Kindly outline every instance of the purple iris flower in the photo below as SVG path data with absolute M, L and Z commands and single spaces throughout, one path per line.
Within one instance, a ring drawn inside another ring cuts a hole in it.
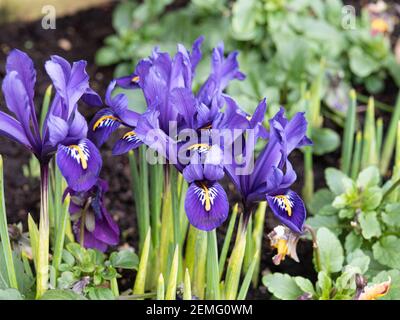
M 202 57 L 201 48 L 203 37 L 199 37 L 193 44 L 191 51 L 178 44 L 177 53 L 172 57 L 167 53 L 154 49 L 150 57 L 139 62 L 133 74 L 116 80 L 117 85 L 127 89 L 139 89 L 143 92 L 147 106 L 147 111 L 141 115 L 131 113 L 124 119 L 120 114 L 120 110 L 127 110 L 127 100 L 118 95 L 111 99 L 111 93 L 116 83 L 111 84 L 105 101 L 110 108 L 100 111 L 91 122 L 91 136 L 99 147 L 116 128 L 122 125 L 130 129 L 115 145 L 113 154 L 121 154 L 137 147 L 143 143 L 156 151 L 181 172 L 189 184 L 185 202 L 186 213 L 191 224 L 202 230 L 212 230 L 224 222 L 228 215 L 229 205 L 225 191 L 218 182 L 224 175 L 222 160 L 222 148 L 213 145 L 211 137 L 204 140 L 193 140 L 188 144 L 178 138 L 185 129 L 206 133 L 216 129 L 244 129 L 257 126 L 262 132 L 262 121 L 265 111 L 261 115 L 261 121 L 256 121 L 239 109 L 232 99 L 222 93 L 230 81 L 236 79 L 243 80 L 244 76 L 239 70 L 236 51 L 225 57 L 223 44 L 219 45 L 212 53 L 211 73 L 197 95 L 193 93 L 192 84 L 197 66 Z M 191 153 L 190 162 L 181 162 L 178 156 L 182 151 Z M 171 124 L 177 134 L 170 133 Z M 222 110 L 226 104 L 226 111 Z
M 290 121 L 285 118 L 283 107 L 279 112 L 269 121 L 270 125 L 270 131 L 268 137 L 268 142 L 255 161 L 253 169 L 251 173 L 237 174 L 236 171 L 240 167 L 235 163 L 232 165 L 226 165 L 225 170 L 241 194 L 243 199 L 245 210 L 249 213 L 253 211 L 257 202 L 266 200 L 274 214 L 278 219 L 293 231 L 299 233 L 303 232 L 303 226 L 306 216 L 306 212 L 304 204 L 299 195 L 289 188 L 296 181 L 296 174 L 288 158 L 289 155 L 294 149 L 311 144 L 310 139 L 306 137 L 307 123 L 303 113 L 297 113 Z M 249 150 L 254 149 L 257 136 L 253 139 L 247 139 L 245 143 L 250 145 Z
M 14 117 L 0 111 L 0 135 L 7 136 L 28 148 L 38 159 L 42 166 L 46 166 L 53 155 L 57 153 L 57 163 L 70 188 L 79 191 L 86 190 L 95 184 L 102 165 L 102 161 L 98 149 L 86 136 L 87 130 L 87 124 L 84 118 L 77 109 L 77 104 L 80 99 L 95 105 L 101 105 L 101 99 L 89 86 L 89 77 L 85 70 L 86 65 L 85 61 L 74 62 L 72 66 L 65 60 L 58 56 L 52 56 L 50 60 L 46 62 L 45 68 L 52 81 L 56 92 L 44 122 L 42 132 L 40 131 L 34 104 L 34 87 L 36 79 L 36 73 L 32 61 L 26 53 L 14 49 L 7 58 L 6 69 L 7 73 L 3 81 L 2 88 L 7 107 L 16 116 Z
M 96 183 L 88 190 L 80 192 L 75 191 L 70 188 L 67 188 L 64 193 L 64 197 L 69 193 L 71 198 L 69 209 L 73 223 L 73 230 L 77 241 L 81 241 L 86 248 L 94 248 L 103 252 L 106 251 L 108 246 L 118 244 L 120 232 L 118 226 L 104 205 L 104 195 L 108 190 L 108 186 L 107 182 L 99 178 Z

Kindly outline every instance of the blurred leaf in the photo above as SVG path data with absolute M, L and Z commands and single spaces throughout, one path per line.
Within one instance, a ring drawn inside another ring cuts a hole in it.
M 110 288 L 104 288 L 98 287 L 100 288 L 89 288 L 88 293 L 90 300 L 115 300 L 115 298 Z
M 257 11 L 258 0 L 238 0 L 233 4 L 232 13 L 232 35 L 235 39 L 242 40 L 250 40 L 254 39 L 256 35 Z
M 297 285 L 294 279 L 290 275 L 286 274 L 278 273 L 273 273 L 275 274 L 270 274 L 263 277 L 262 280 L 263 283 L 272 294 L 279 299 L 286 300 L 294 300 L 298 298 L 303 292 Z
M 363 241 L 361 236 L 356 234 L 354 231 L 352 231 L 346 236 L 345 243 L 345 249 L 347 253 L 350 253 L 361 247 Z
M 315 155 L 323 155 L 335 151 L 339 147 L 340 143 L 340 136 L 336 132 L 331 129 L 327 128 L 313 128 L 312 133 L 312 137 L 313 144 L 312 148 Z
M 303 292 L 310 293 L 310 294 L 315 295 L 315 292 L 314 287 L 311 281 L 308 279 L 298 276 L 297 275 L 294 279 L 297 285 Z
M 95 58 L 95 63 L 99 66 L 107 66 L 115 64 L 120 60 L 119 52 L 115 49 L 117 48 L 106 46 L 108 47 L 103 47 L 99 49 L 96 53 Z
M 399 215 L 400 209 L 400 203 L 396 203 L 394 204 L 390 204 L 386 205 L 385 210 L 381 215 L 383 221 L 387 226 L 392 227 L 400 227 L 400 213 Z
M 330 298 L 330 293 L 332 286 L 332 281 L 327 272 L 323 271 L 320 271 L 318 274 L 318 280 L 316 286 L 321 290 L 320 297 L 321 295 L 320 299 L 325 300 L 329 300 Z
M 339 220 L 337 216 L 328 216 L 316 215 L 318 216 L 309 217 L 307 220 L 307 224 L 309 224 L 312 228 L 317 229 L 324 227 L 327 228 L 337 235 L 339 235 L 342 231 L 342 229 L 339 224 Z
M 344 258 L 343 249 L 340 242 L 336 236 L 328 229 L 323 227 L 317 230 L 317 244 L 319 249 L 319 253 L 321 270 L 327 272 L 328 274 L 340 271 L 343 265 Z
M 374 258 L 381 264 L 393 268 L 400 269 L 400 239 L 393 235 L 388 235 L 390 236 L 385 236 L 381 238 L 372 246 Z
M 71 290 L 60 290 L 56 289 L 58 290 L 50 290 L 45 292 L 40 299 L 41 300 L 86 300 L 86 298 L 78 294 Z
M 110 261 L 112 266 L 116 268 L 130 269 L 134 269 L 137 270 L 138 268 L 139 263 L 139 259 L 137 255 L 131 250 L 127 249 L 117 252 L 113 252 L 110 256 Z
M 356 75 L 362 78 L 364 78 L 368 76 L 375 71 L 379 69 L 379 61 L 375 60 L 371 57 L 359 47 L 352 47 L 349 51 L 350 67 L 351 71 Z
M 347 255 L 347 260 L 348 264 L 354 267 L 358 267 L 362 273 L 365 273 L 368 269 L 370 262 L 370 257 L 365 254 L 362 250 L 358 249 L 357 248 L 354 252 L 350 252 L 348 256 Z
M 383 192 L 381 188 L 374 186 L 376 187 L 371 187 L 366 189 L 362 194 L 361 205 L 361 209 L 364 211 L 371 211 L 376 209 L 380 204 L 382 200 L 383 194 Z
M 326 182 L 329 188 L 335 195 L 339 195 L 347 192 L 353 185 L 353 181 L 346 175 L 339 170 L 334 168 L 327 168 L 325 171 L 325 176 Z
M 366 188 L 378 185 L 380 181 L 380 176 L 378 168 L 374 166 L 369 166 L 360 172 L 356 181 L 357 187 L 365 189 Z
M 358 219 L 362 230 L 362 234 L 365 239 L 370 239 L 374 237 L 379 237 L 381 234 L 380 224 L 377 217 L 377 213 L 374 211 L 370 212 L 363 212 L 359 215 Z
M 132 23 L 133 13 L 136 6 L 136 3 L 133 1 L 125 1 L 118 4 L 113 11 L 112 20 L 112 24 L 114 29 L 118 32 L 120 32 L 124 30 L 132 28 Z
M 0 300 L 23 300 L 23 299 L 20 292 L 19 291 L 15 289 L 9 288 L 10 289 L 0 290 Z
M 316 192 L 311 200 L 308 204 L 308 208 L 310 212 L 314 215 L 318 215 L 324 206 L 329 206 L 331 202 L 332 203 L 335 197 L 333 193 L 328 189 L 324 188 L 326 189 L 321 189 Z

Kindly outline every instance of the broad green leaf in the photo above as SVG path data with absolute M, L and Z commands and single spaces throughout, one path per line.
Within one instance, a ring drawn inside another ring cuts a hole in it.
M 344 219 L 351 219 L 353 218 L 355 214 L 355 210 L 351 208 L 344 208 L 346 209 L 341 209 L 338 214 L 339 218 Z
M 23 300 L 23 298 L 18 290 L 11 288 L 8 289 L 0 290 L 0 300 Z
M 331 129 L 327 128 L 313 128 L 312 133 L 312 139 L 313 143 L 312 150 L 315 155 L 323 155 L 335 151 L 339 147 L 340 143 L 340 136 L 336 132 Z
M 379 185 L 380 180 L 380 176 L 378 168 L 374 166 L 370 166 L 362 170 L 358 176 L 356 183 L 358 188 L 366 189 L 366 188 Z
M 328 274 L 340 271 L 343 265 L 344 258 L 343 249 L 340 242 L 336 236 L 328 229 L 323 227 L 317 230 L 317 244 L 319 249 L 319 253 L 321 270 L 327 272 Z
M 259 2 L 258 0 L 238 0 L 234 2 L 232 10 L 232 33 L 233 37 L 239 40 L 252 40 L 256 35 L 257 14 L 258 14 L 257 6 Z
M 364 78 L 368 76 L 372 73 L 379 69 L 379 61 L 375 60 L 364 51 L 363 51 L 361 47 L 352 47 L 349 52 L 350 66 L 351 71 L 356 75 L 362 78 Z
M 330 293 L 332 286 L 332 281 L 327 272 L 323 271 L 322 271 L 318 273 L 318 280 L 316 285 L 320 290 L 320 299 L 323 300 L 329 300 L 330 298 Z
M 374 211 L 370 212 L 361 212 L 358 218 L 362 232 L 363 237 L 368 240 L 374 237 L 378 237 L 381 235 L 381 231 L 380 224 L 377 217 L 377 213 Z
M 348 264 L 354 267 L 358 267 L 360 269 L 361 273 L 365 273 L 368 269 L 370 261 L 370 257 L 365 254 L 362 250 L 358 249 L 348 254 L 347 259 Z
M 262 280 L 263 283 L 272 294 L 279 299 L 284 300 L 294 300 L 298 298 L 303 293 L 296 283 L 293 277 L 287 274 L 277 273 L 273 273 L 275 274 L 270 274 L 263 277 Z
M 112 266 L 116 268 L 130 269 L 134 269 L 137 270 L 139 263 L 139 259 L 137 255 L 131 250 L 127 249 L 117 252 L 113 252 L 110 256 L 110 261 Z
M 335 197 L 333 193 L 328 189 L 319 189 L 314 195 L 307 207 L 308 207 L 309 211 L 314 215 L 318 215 L 322 213 L 319 212 L 326 206 L 330 206 L 328 205 L 333 201 Z
M 115 300 L 115 298 L 110 288 L 104 288 L 98 287 L 100 288 L 90 288 L 88 292 L 88 297 L 89 295 L 90 300 Z
M 97 65 L 102 66 L 107 66 L 112 65 L 116 63 L 120 60 L 119 53 L 117 49 L 113 47 L 101 47 L 97 52 L 95 57 L 95 61 Z
M 361 236 L 361 235 L 356 234 L 354 231 L 352 231 L 346 236 L 345 240 L 345 244 L 344 246 L 347 253 L 348 253 L 352 252 L 361 247 L 363 240 Z
M 133 12 L 136 6 L 135 2 L 129 1 L 119 3 L 113 11 L 112 20 L 113 28 L 119 32 L 132 28 L 133 20 Z
M 386 205 L 385 210 L 382 214 L 382 219 L 385 224 L 390 227 L 395 227 L 399 228 L 400 226 L 400 203 L 396 203 L 394 204 L 390 204 Z
M 341 295 L 348 295 L 348 291 L 351 290 L 352 296 L 354 296 L 356 287 L 355 284 L 355 275 L 361 273 L 361 271 L 359 267 L 351 266 L 352 265 L 347 265 L 343 270 L 341 275 L 336 279 L 335 284 L 339 296 L 335 295 L 334 299 L 344 299 L 339 297 Z
M 400 300 L 400 270 L 389 270 L 387 271 L 383 271 L 378 274 L 372 279 L 372 283 L 376 284 L 384 282 L 389 280 L 389 276 L 391 280 L 391 285 L 388 293 L 384 296 L 378 299 L 383 300 Z
M 50 290 L 45 292 L 40 299 L 41 300 L 86 300 L 86 298 L 78 294 L 71 290 L 61 290 L 58 289 L 54 290 Z
M 325 177 L 327 184 L 329 188 L 335 195 L 339 195 L 345 193 L 351 188 L 353 187 L 353 182 L 349 177 L 339 170 L 334 168 L 327 168 L 325 171 Z
M 373 250 L 373 255 L 376 260 L 380 263 L 389 267 L 397 269 L 400 269 L 400 239 L 392 234 L 388 236 L 382 237 L 379 241 L 374 244 L 372 248 Z
M 309 279 L 298 276 L 296 277 L 294 277 L 295 282 L 297 285 L 303 292 L 313 294 L 311 295 L 315 295 L 315 292 L 314 287 L 312 283 Z
M 361 208 L 364 211 L 370 211 L 374 210 L 380 205 L 383 195 L 382 189 L 376 186 L 374 187 L 370 187 L 365 190 L 362 194 L 362 200 L 361 198 L 362 203 Z
M 334 215 L 332 216 L 328 216 L 316 215 L 318 216 L 309 217 L 307 220 L 307 224 L 309 224 L 312 228 L 317 229 L 324 227 L 328 228 L 330 230 L 335 234 L 338 235 L 342 232 L 342 228 L 340 227 L 338 217 Z

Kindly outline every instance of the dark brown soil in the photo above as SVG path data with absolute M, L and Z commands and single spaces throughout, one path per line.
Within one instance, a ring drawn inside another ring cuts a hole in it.
M 27 24 L 14 23 L 1 26 L 0 39 L 0 78 L 4 77 L 5 60 L 8 53 L 12 48 L 18 48 L 27 52 L 33 59 L 37 68 L 36 103 L 38 111 L 49 80 L 43 69 L 44 62 L 53 54 L 61 55 L 70 61 L 83 59 L 88 61 L 87 69 L 90 75 L 92 87 L 104 97 L 105 90 L 112 77 L 113 67 L 102 68 L 94 65 L 94 56 L 97 49 L 102 46 L 103 39 L 108 35 L 113 33 L 111 22 L 112 6 L 105 6 L 80 12 L 72 16 L 57 19 L 57 30 L 43 30 L 39 21 Z M 28 211 L 37 217 L 39 210 L 39 187 L 37 179 L 27 179 L 22 172 L 22 166 L 29 161 L 30 154 L 20 146 L 0 137 L 0 154 L 4 156 L 6 191 L 6 203 L 9 222 L 25 221 Z M 118 222 L 122 231 L 123 241 L 135 247 L 137 242 L 136 221 L 130 185 L 129 172 L 127 157 L 111 157 L 112 140 L 102 148 L 104 165 L 102 175 L 109 183 L 110 189 L 108 196 L 108 207 Z M 262 264 L 261 271 L 268 270 L 285 272 L 295 275 L 302 275 L 315 281 L 316 275 L 312 266 L 312 246 L 310 242 L 301 241 L 298 249 L 301 263 L 295 263 L 289 259 L 285 261 L 278 267 L 274 266 L 271 261 L 273 254 L 267 243 L 267 233 L 271 228 L 271 215 L 268 215 L 263 243 Z M 327 167 L 337 165 L 339 152 L 322 157 L 316 157 L 314 163 L 315 180 L 316 188 L 324 186 L 323 170 Z M 299 193 L 303 184 L 303 160 L 301 152 L 297 152 L 292 155 L 293 164 L 298 174 L 298 179 L 294 188 Z M 261 287 L 250 291 L 249 298 L 265 299 L 267 295 L 265 288 Z M 83 105 L 79 108 L 89 119 L 96 110 Z M 60 41 L 71 45 L 70 50 L 65 50 L 60 47 Z M 128 288 L 131 284 L 132 278 L 124 280 L 123 287 Z M 3 97 L 0 97 L 0 109 L 5 110 Z M 230 200 L 237 199 L 237 195 L 230 193 Z M 219 231 L 223 237 L 226 226 Z

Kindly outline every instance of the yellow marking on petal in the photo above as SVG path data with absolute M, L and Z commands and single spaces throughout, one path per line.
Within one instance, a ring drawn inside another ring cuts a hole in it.
M 288 196 L 282 195 L 277 195 L 279 196 L 275 196 L 277 197 L 275 198 L 282 199 L 285 205 L 285 208 L 287 213 L 290 218 L 292 214 L 292 209 L 288 198 L 286 197 Z
M 74 149 L 78 152 L 78 154 L 81 164 L 82 167 L 85 171 L 87 168 L 87 161 L 85 157 L 85 155 L 81 147 L 77 145 L 70 145 L 69 148 Z
M 115 121 L 119 121 L 119 119 L 114 116 L 110 115 L 105 115 L 107 116 L 103 116 L 99 118 L 96 122 L 93 127 L 93 131 L 94 131 L 100 126 L 102 122 L 107 120 L 110 119 Z
M 249 121 L 251 121 L 252 117 L 253 116 L 249 115 L 245 117 L 247 118 L 246 119 Z
M 123 139 L 127 139 L 132 136 L 135 136 L 136 135 L 135 131 L 131 130 L 133 131 L 130 131 L 125 134 L 124 135 L 122 138 Z
M 134 76 L 131 80 L 131 82 L 136 83 L 140 80 L 140 77 L 138 76 Z
M 286 239 L 280 239 L 275 243 L 274 242 L 273 247 L 277 249 L 277 253 L 273 258 L 273 262 L 275 265 L 279 265 L 281 261 L 285 260 L 285 258 L 288 253 L 288 243 Z
M 210 197 L 209 190 L 205 184 L 201 183 L 201 188 L 203 189 L 205 196 L 205 209 L 207 212 L 211 210 L 211 202 Z
M 203 129 L 205 130 L 212 129 L 212 124 L 210 124 L 206 126 L 200 129 L 204 130 Z
M 209 150 L 210 148 L 211 150 L 211 146 L 205 143 L 196 143 L 198 144 L 194 144 L 188 147 L 188 150 L 200 148 L 205 148 Z

